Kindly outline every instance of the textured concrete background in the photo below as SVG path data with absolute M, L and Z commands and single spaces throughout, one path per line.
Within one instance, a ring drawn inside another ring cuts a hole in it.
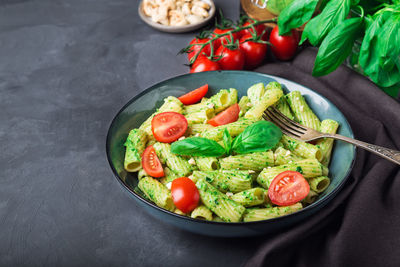
M 137 13 L 138 1 L 118 0 L 44 0 L 40 1 L 2 0 L 0 4 L 0 227 L 0 266 L 226 266 L 239 266 L 249 258 L 263 238 L 254 239 L 218 239 L 191 234 L 156 221 L 141 210 L 122 189 L 114 177 L 107 163 L 105 151 L 105 140 L 108 127 L 114 115 L 129 99 L 153 84 L 167 78 L 188 72 L 185 56 L 176 56 L 178 50 L 187 44 L 194 34 L 167 34 L 153 30 L 141 21 Z M 223 9 L 228 17 L 237 19 L 239 11 L 239 1 L 221 0 L 215 3 Z

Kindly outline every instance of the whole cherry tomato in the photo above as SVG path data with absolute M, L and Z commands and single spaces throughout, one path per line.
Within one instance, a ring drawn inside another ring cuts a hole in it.
M 221 70 L 221 68 L 218 62 L 213 61 L 206 57 L 198 57 L 192 66 L 190 72 L 191 73 L 202 72 L 206 71 L 210 71 Z
M 230 35 L 225 35 L 227 36 L 223 36 L 213 41 L 214 50 L 218 49 L 221 45 L 222 44 L 227 44 L 231 39 Z M 214 34 L 221 34 L 226 33 L 234 29 L 233 28 L 223 29 L 221 29 L 217 28 L 213 31 L 212 38 L 216 35 Z M 239 39 L 239 34 L 237 33 L 232 33 L 233 38 L 233 42 L 234 42 Z
M 262 63 L 265 57 L 267 50 L 267 44 L 250 41 L 245 41 L 252 38 L 252 34 L 248 34 L 243 36 L 240 40 L 240 49 L 245 55 L 245 63 L 244 68 L 247 69 L 253 69 L 258 66 Z
M 171 193 L 173 201 L 176 207 L 180 210 L 185 213 L 189 213 L 198 206 L 198 204 L 200 197 L 199 192 L 194 182 L 190 179 L 186 177 L 181 177 L 173 180 L 171 184 Z
M 271 50 L 276 58 L 280 59 L 281 60 L 288 60 L 292 58 L 295 54 L 297 49 L 299 40 L 297 31 L 293 30 L 291 31 L 290 35 L 288 35 L 280 36 L 278 26 L 275 26 L 270 35 L 269 41 L 271 44 Z
M 223 70 L 242 70 L 244 66 L 245 58 L 245 56 L 243 52 L 238 48 L 234 49 L 230 49 L 226 47 L 222 46 L 220 46 L 216 52 L 217 57 L 218 56 L 222 56 L 222 57 L 218 62 Z
M 194 56 L 199 52 L 200 52 L 199 56 L 203 56 L 203 52 L 204 53 L 208 56 L 210 55 L 210 44 L 205 45 L 201 50 L 201 45 L 195 45 L 196 44 L 203 44 L 210 40 L 205 38 L 201 39 L 195 38 L 190 42 L 190 45 L 194 45 L 189 49 L 192 51 L 188 53 L 188 56 L 189 62 L 193 56 Z

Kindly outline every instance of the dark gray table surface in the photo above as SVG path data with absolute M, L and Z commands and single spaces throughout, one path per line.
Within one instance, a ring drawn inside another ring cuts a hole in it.
M 118 0 L 44 0 L 40 1 L 18 0 L 1 0 L 0 5 L 0 228 L 0 266 L 229 266 L 237 266 L 243 264 L 265 238 L 239 239 L 220 239 L 190 234 L 155 220 L 138 207 L 134 201 L 122 189 L 110 170 L 105 153 L 105 140 L 108 127 L 114 115 L 128 100 L 151 85 L 170 77 L 188 72 L 185 55 L 176 56 L 177 52 L 192 39 L 195 33 L 179 34 L 165 34 L 152 29 L 142 22 L 137 13 L 138 1 Z M 228 17 L 238 19 L 239 1 L 216 1 L 217 6 L 222 8 Z

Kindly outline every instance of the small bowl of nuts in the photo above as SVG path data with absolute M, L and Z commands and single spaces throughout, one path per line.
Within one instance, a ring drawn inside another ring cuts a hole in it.
M 192 31 L 204 26 L 210 21 L 215 14 L 215 6 L 212 0 L 143 0 L 139 6 L 139 14 L 142 20 L 149 25 L 154 28 L 161 31 L 175 33 L 179 33 Z

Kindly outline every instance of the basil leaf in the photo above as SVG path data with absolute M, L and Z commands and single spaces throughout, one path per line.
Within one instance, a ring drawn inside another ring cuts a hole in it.
M 359 62 L 365 74 L 367 74 L 371 79 L 374 82 L 380 86 L 387 87 L 392 86 L 400 82 L 400 66 L 395 67 L 391 70 L 386 70 L 382 68 L 380 64 L 381 60 L 381 56 L 385 54 L 382 50 L 378 43 L 380 39 L 385 34 L 383 31 L 383 27 L 389 20 L 393 12 L 386 11 L 376 15 L 368 26 L 360 49 L 360 53 Z M 385 40 L 381 40 L 382 43 Z
M 352 18 L 344 21 L 333 28 L 326 37 L 322 43 L 319 49 L 315 62 L 313 72 L 312 71 L 313 76 L 320 76 L 325 75 L 335 70 L 350 54 L 355 41 L 361 34 L 363 26 L 363 18 Z
M 232 139 L 231 135 L 230 135 L 228 130 L 225 127 L 223 138 L 224 146 L 226 154 L 226 155 L 230 155 L 232 146 Z
M 283 35 L 289 33 L 293 29 L 302 26 L 306 22 L 311 19 L 317 4 L 320 0 L 302 0 L 300 1 L 293 1 L 290 5 L 283 9 L 279 16 L 278 21 L 279 35 Z
M 258 152 L 265 151 L 272 148 L 280 141 L 282 134 L 281 129 L 271 122 L 267 121 L 259 121 L 249 126 L 238 136 L 234 140 L 232 146 L 232 151 L 241 154 L 245 153 Z
M 384 24 L 380 33 L 377 44 L 380 50 L 380 66 L 387 71 L 391 71 L 400 60 L 399 56 L 400 54 L 400 16 L 393 13 L 390 17 Z
M 191 137 L 172 143 L 171 148 L 172 153 L 180 155 L 194 156 L 207 157 L 212 157 L 210 156 L 218 157 L 224 155 L 225 149 L 220 145 L 216 141 L 205 138 L 197 137 Z
M 349 13 L 351 4 L 351 0 L 333 0 L 329 1 L 321 13 L 312 19 L 307 23 L 303 32 L 302 37 L 300 43 L 301 45 L 307 38 L 313 46 L 319 46 L 328 33 L 338 24 L 344 20 Z

